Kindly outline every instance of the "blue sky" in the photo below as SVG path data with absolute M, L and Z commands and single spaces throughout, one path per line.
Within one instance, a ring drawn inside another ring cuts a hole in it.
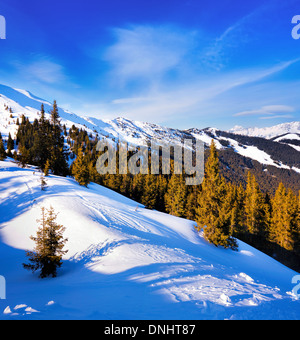
M 38 96 L 51 101 L 56 98 L 59 105 L 78 114 L 104 118 L 115 118 L 119 116 L 155 123 L 177 128 L 204 127 L 211 126 L 227 130 L 235 125 L 249 126 L 268 126 L 300 119 L 300 40 L 293 40 L 291 33 L 293 16 L 300 14 L 300 2 L 293 0 L 280 1 L 260 0 L 243 1 L 229 0 L 166 0 L 162 1 L 112 0 L 108 1 L 98 0 L 0 0 L 0 15 L 5 16 L 7 25 L 7 40 L 0 40 L 0 83 L 28 90 Z

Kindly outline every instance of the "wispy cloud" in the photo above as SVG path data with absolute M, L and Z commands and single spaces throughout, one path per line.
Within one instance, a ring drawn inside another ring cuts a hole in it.
M 30 64 L 25 67 L 24 70 L 29 75 L 37 80 L 45 83 L 52 84 L 63 82 L 66 82 L 67 78 L 65 74 L 64 70 L 62 66 L 56 63 L 47 60 L 43 60 L 41 61 L 37 61 Z
M 287 114 L 285 115 L 276 115 L 272 116 L 260 117 L 259 119 L 263 120 L 276 119 L 291 119 L 295 117 L 293 115 L 289 115 Z
M 178 29 L 178 27 L 168 25 L 160 26 L 138 25 L 140 26 L 132 26 L 128 28 L 116 28 L 112 30 L 116 40 L 114 44 L 108 48 L 103 58 L 111 64 L 111 71 L 110 75 L 113 79 L 122 84 L 135 80 L 142 80 L 151 83 L 159 80 L 168 72 L 172 70 L 177 69 L 180 64 L 183 63 L 186 56 L 193 48 L 197 33 Z
M 264 106 L 258 109 L 256 109 L 244 111 L 234 114 L 235 117 L 256 116 L 260 116 L 259 119 L 264 119 L 262 120 L 271 119 L 288 118 L 292 118 L 294 117 L 290 113 L 294 112 L 295 110 L 293 107 L 285 105 L 267 105 L 269 106 Z
M 224 49 L 241 30 L 243 26 L 255 14 L 251 13 L 224 31 L 209 48 L 205 48 L 207 42 L 199 31 L 192 31 L 169 25 L 159 26 L 151 25 L 137 25 L 124 28 L 116 28 L 112 30 L 116 41 L 106 49 L 103 57 L 110 66 L 110 72 L 108 78 L 113 81 L 109 86 L 113 89 L 125 89 L 121 91 L 114 91 L 114 93 L 123 93 L 118 97 L 111 98 L 110 102 L 101 103 L 101 113 L 112 118 L 118 115 L 125 115 L 129 118 L 160 122 L 167 121 L 170 117 L 186 113 L 199 115 L 204 104 L 228 91 L 257 82 L 286 69 L 300 59 L 286 61 L 263 67 L 234 68 L 220 72 L 205 67 L 212 54 Z M 235 116 L 258 115 L 262 117 L 269 115 L 270 107 L 263 107 L 257 110 L 240 112 Z M 277 112 L 275 107 L 271 107 L 273 115 L 286 114 L 286 111 Z
M 269 9 L 269 5 L 263 4 L 251 12 L 240 18 L 230 26 L 225 29 L 221 34 L 211 41 L 209 45 L 204 48 L 203 59 L 203 63 L 208 67 L 213 68 L 217 70 L 221 70 L 226 64 L 231 55 L 235 52 L 236 49 L 240 49 L 251 41 L 253 38 L 254 29 L 249 35 L 249 30 L 253 25 L 257 17 L 261 15 Z
M 68 83 L 69 81 L 65 70 L 63 66 L 56 62 L 51 60 L 51 58 L 44 56 L 34 56 L 31 60 L 25 61 L 14 61 L 10 64 L 15 68 L 15 72 L 20 78 L 35 82 L 35 83 L 50 84 Z
M 106 104 L 102 102 L 97 105 L 86 107 L 89 112 L 96 110 L 107 118 L 113 118 L 117 115 L 126 115 L 128 118 L 160 123 L 165 122 L 173 118 L 183 117 L 188 113 L 190 117 L 206 117 L 207 111 L 203 108 L 208 106 L 212 101 L 216 102 L 219 96 L 229 91 L 256 83 L 289 67 L 294 61 L 283 63 L 264 69 L 249 69 L 238 72 L 237 71 L 218 74 L 211 78 L 207 75 L 202 77 L 193 77 L 190 82 L 182 83 L 179 81 L 167 86 L 160 82 L 157 87 L 150 90 L 141 91 L 139 96 L 116 98 Z M 294 108 L 290 106 L 282 105 L 269 105 L 235 114 L 236 117 L 253 116 L 267 117 L 268 116 L 272 117 L 293 112 Z

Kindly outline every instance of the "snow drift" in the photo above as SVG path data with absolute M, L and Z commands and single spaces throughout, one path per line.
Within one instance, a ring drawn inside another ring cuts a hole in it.
M 6 278 L 6 300 L 0 300 L 0 319 L 167 319 L 298 319 L 300 314 L 300 304 L 293 292 L 292 278 L 298 274 L 239 240 L 239 252 L 217 248 L 207 243 L 194 229 L 194 222 L 146 209 L 141 205 L 97 184 L 90 184 L 88 188 L 81 187 L 72 179 L 53 176 L 47 177 L 47 192 L 41 191 L 39 173 L 33 168 L 21 169 L 10 161 L 0 162 L 0 274 Z M 41 206 L 49 208 L 50 204 L 59 213 L 57 221 L 67 227 L 64 236 L 68 238 L 63 266 L 59 269 L 57 278 L 39 279 L 37 273 L 33 274 L 23 269 L 22 263 L 26 262 L 25 250 L 32 250 L 34 245 L 29 236 L 35 234 L 38 226 L 36 219 L 40 218 Z

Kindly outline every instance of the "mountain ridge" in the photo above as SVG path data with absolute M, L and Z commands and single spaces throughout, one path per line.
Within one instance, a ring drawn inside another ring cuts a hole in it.
M 269 138 L 246 135 L 221 130 L 214 128 L 192 128 L 185 130 L 164 127 L 157 124 L 142 122 L 121 117 L 110 120 L 90 117 L 82 117 L 58 107 L 62 125 L 66 125 L 66 131 L 74 125 L 80 129 L 86 130 L 89 135 L 112 139 L 116 141 L 120 139 L 134 145 L 146 145 L 153 139 L 174 145 L 181 144 L 184 138 L 201 140 L 207 148 L 214 141 L 219 151 L 222 165 L 222 172 L 228 180 L 245 185 L 248 170 L 255 172 L 263 191 L 274 192 L 281 180 L 287 186 L 296 191 L 300 190 L 300 147 L 297 133 L 291 134 L 291 125 L 296 130 L 300 122 L 292 122 L 288 131 L 275 125 L 273 134 L 279 133 L 275 137 Z M 0 132 L 6 141 L 9 133 L 15 138 L 18 127 L 16 123 L 18 118 L 20 119 L 23 114 L 32 122 L 39 117 L 40 107 L 43 102 L 47 116 L 53 106 L 49 102 L 39 98 L 27 91 L 18 89 L 14 89 L 4 85 L 0 85 Z
M 241 126 L 236 126 L 229 130 L 228 132 L 250 136 L 257 137 L 263 137 L 269 139 L 277 137 L 285 134 L 292 133 L 300 133 L 300 123 L 299 121 L 295 121 L 293 122 L 283 123 L 269 127 L 265 127 L 261 128 L 255 127 L 245 128 Z

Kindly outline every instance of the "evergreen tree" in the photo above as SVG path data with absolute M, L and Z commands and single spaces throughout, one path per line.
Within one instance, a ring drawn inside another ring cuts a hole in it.
M 145 176 L 145 183 L 142 197 L 141 198 L 141 203 L 147 207 L 147 208 L 152 209 L 155 207 L 157 197 L 156 176 L 154 175 L 148 174 L 146 175 Z
M 77 159 L 73 162 L 72 169 L 72 174 L 77 182 L 78 182 L 80 185 L 88 187 L 87 186 L 90 182 L 89 169 L 83 153 L 81 148 L 80 147 Z
M 199 232 L 203 227 L 205 239 L 216 246 L 222 246 L 226 248 L 237 249 L 237 241 L 233 238 L 231 225 L 232 221 L 232 211 L 231 200 L 227 188 L 227 184 L 224 178 L 219 173 L 219 164 L 218 153 L 214 142 L 213 140 L 210 149 L 210 153 L 205 170 L 205 177 L 201 187 L 201 190 L 198 195 L 198 205 L 196 211 L 196 220 L 198 225 L 196 228 Z
M 40 225 L 35 236 L 31 236 L 31 238 L 36 244 L 34 252 L 27 252 L 27 256 L 29 260 L 30 264 L 23 264 L 24 268 L 34 272 L 40 269 L 40 277 L 44 278 L 48 276 L 57 277 L 57 268 L 61 267 L 62 263 L 62 256 L 68 252 L 63 249 L 67 240 L 63 238 L 63 232 L 66 230 L 63 226 L 56 223 L 57 214 L 55 214 L 54 210 L 51 206 L 50 209 L 46 211 L 42 207 L 42 219 L 37 221 Z
M 233 207 L 232 212 L 232 218 L 231 222 L 233 230 L 233 233 L 239 235 L 245 231 L 243 228 L 244 220 L 245 209 L 244 205 L 245 199 L 245 191 L 242 185 L 237 186 L 233 186 L 234 193 L 234 197 L 232 203 Z
M 140 173 L 134 176 L 133 177 L 132 189 L 133 191 L 133 197 L 136 201 L 141 202 L 142 192 L 143 194 L 144 182 L 144 176 Z
M 167 189 L 167 181 L 164 175 L 158 175 L 156 186 L 157 195 L 155 208 L 160 211 L 164 212 L 165 210 L 165 199 L 164 199 Z
M 50 163 L 49 159 L 47 159 L 44 167 L 44 176 L 48 177 L 47 176 L 49 175 L 50 167 Z
M 43 174 L 43 172 L 40 177 L 41 191 L 45 191 L 47 187 L 47 183 Z
M 52 172 L 56 175 L 60 175 L 65 176 L 68 174 L 68 170 L 67 157 L 66 152 L 64 148 L 64 139 L 63 132 L 59 118 L 60 118 L 56 101 L 54 101 L 52 109 L 50 113 L 52 118 L 50 120 L 52 132 L 50 142 L 50 163 Z
M 198 187 L 193 186 L 191 192 L 188 193 L 187 197 L 185 213 L 184 217 L 190 220 L 195 220 L 197 203 L 197 191 Z
M 296 226 L 294 232 L 294 251 L 298 254 L 300 255 L 300 190 L 299 193 L 297 200 L 297 207 L 296 222 L 295 220 Z
M 254 175 L 248 172 L 248 176 L 247 185 L 245 193 L 245 217 L 246 227 L 250 235 L 257 235 L 264 236 L 266 232 L 266 210 L 264 197 L 259 187 Z
M 7 146 L 8 154 L 11 156 L 12 155 L 11 152 L 14 148 L 14 142 L 12 138 L 10 132 L 8 136 Z
M 173 174 L 170 179 L 168 184 L 168 188 L 166 193 L 165 196 L 165 203 L 166 211 L 172 215 L 180 217 L 183 217 L 185 213 L 185 209 L 187 192 L 186 188 L 185 181 L 182 175 L 179 175 Z
M 4 146 L 2 136 L 0 132 L 0 161 L 2 161 L 6 158 L 6 154 Z
M 130 176 L 128 175 L 124 175 L 125 174 L 121 175 L 115 175 L 118 176 L 121 178 L 119 192 L 123 195 L 127 196 L 128 197 L 132 197 L 132 192 L 131 181 L 132 183 Z
M 23 144 L 22 143 L 19 147 L 19 154 L 18 161 L 20 165 L 24 168 L 27 165 L 25 164 L 29 164 L 31 159 L 30 150 L 26 148 L 27 147 Z
M 50 157 L 51 135 L 51 130 L 49 121 L 45 118 L 44 104 L 41 105 L 41 110 L 40 117 L 38 121 L 38 132 L 35 139 L 35 143 L 33 147 L 34 148 L 35 158 L 38 166 L 43 170 L 45 169 L 46 163 L 48 159 L 48 162 Z
M 281 247 L 287 250 L 293 250 L 294 246 L 294 234 L 297 229 L 298 220 L 297 222 L 298 206 L 297 199 L 291 190 L 287 191 L 282 182 L 278 188 L 272 201 L 272 214 L 270 232 L 270 240 L 276 243 Z
M 290 188 L 289 188 L 287 192 L 287 200 L 286 204 L 287 208 L 287 222 L 286 224 L 288 229 L 290 229 L 291 235 L 290 239 L 287 240 L 287 247 L 285 247 L 289 250 L 294 250 L 295 252 L 297 245 L 297 235 L 299 231 L 299 212 L 298 199 L 297 197 Z

